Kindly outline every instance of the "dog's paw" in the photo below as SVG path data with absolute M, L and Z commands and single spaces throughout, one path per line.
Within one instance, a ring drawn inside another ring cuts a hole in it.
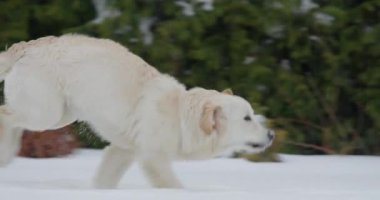
M 14 152 L 7 150 L 5 150 L 5 151 L 0 148 L 0 167 L 4 167 L 8 165 L 12 161 L 15 156 Z
M 10 163 L 12 163 L 10 162 L 14 159 L 10 158 L 4 158 L 6 159 L 0 158 L 0 167 L 4 167 L 8 165 Z

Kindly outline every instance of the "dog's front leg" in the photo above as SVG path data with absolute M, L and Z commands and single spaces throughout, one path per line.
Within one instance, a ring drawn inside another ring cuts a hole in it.
M 94 187 L 101 189 L 110 189 L 115 188 L 121 179 L 123 175 L 127 169 L 132 163 L 134 159 L 134 152 L 131 150 L 123 149 L 113 145 L 109 145 L 111 146 L 106 147 L 102 162 L 95 177 L 94 182 Z
M 141 161 L 141 166 L 143 170 L 151 183 L 154 187 L 163 188 L 183 188 L 182 184 L 180 183 L 173 172 L 170 160 L 164 157 L 158 155 L 156 156 L 151 156 L 148 158 Z
M 0 106 L 0 167 L 9 164 L 14 157 L 18 155 L 17 154 L 20 148 L 22 135 L 23 135 L 23 130 L 20 128 L 15 128 L 13 118 L 13 116 L 7 112 L 5 106 Z

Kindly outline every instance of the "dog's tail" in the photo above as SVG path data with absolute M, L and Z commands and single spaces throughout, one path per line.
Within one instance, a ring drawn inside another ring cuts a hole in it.
M 14 59 L 6 52 L 1 52 L 0 55 L 0 82 L 2 82 L 10 70 L 14 63 Z

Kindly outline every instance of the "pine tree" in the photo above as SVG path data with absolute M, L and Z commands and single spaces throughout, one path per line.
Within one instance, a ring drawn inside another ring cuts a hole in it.
M 245 1 L 215 0 L 210 4 L 205 1 L 190 0 L 172 1 L 127 0 L 123 1 L 109 1 L 108 8 L 115 13 L 95 23 L 89 17 L 96 18 L 89 1 L 77 12 L 75 6 L 63 5 L 65 1 L 53 1 L 48 9 L 39 4 L 26 6 L 22 9 L 33 10 L 32 14 L 27 15 L 19 14 L 17 20 L 7 21 L 12 9 L 24 1 L 16 0 L 11 3 L 0 3 L 0 23 L 6 22 L 7 31 L 0 31 L 2 45 L 44 34 L 56 34 L 75 32 L 116 40 L 163 72 L 173 75 L 188 87 L 198 86 L 217 89 L 232 88 L 234 92 L 248 99 L 258 113 L 263 113 L 269 117 L 274 127 L 288 131 L 283 151 L 302 153 L 380 154 L 380 67 L 380 2 L 376 0 L 358 1 L 289 0 Z M 29 29 L 31 19 L 37 20 L 41 27 L 47 26 L 53 22 L 61 25 L 53 26 L 48 30 L 33 28 L 34 34 Z M 82 128 L 84 134 L 92 137 L 92 132 Z M 61 12 L 71 10 L 68 14 Z

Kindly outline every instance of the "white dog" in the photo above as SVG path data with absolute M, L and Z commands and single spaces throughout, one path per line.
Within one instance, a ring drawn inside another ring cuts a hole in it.
M 59 37 L 46 37 L 31 41 L 14 44 L 7 51 L 0 53 L 0 79 L 6 81 L 4 89 L 6 104 L 0 107 L 0 164 L 8 164 L 19 149 L 20 137 L 23 129 L 42 130 L 59 128 L 78 120 L 88 122 L 99 135 L 112 144 L 107 148 L 101 165 L 95 179 L 95 186 L 99 188 L 112 188 L 116 187 L 124 172 L 133 161 L 138 161 L 152 184 L 157 187 L 181 187 L 171 168 L 171 161 L 179 159 L 198 159 L 209 158 L 231 147 L 244 146 L 251 150 L 262 150 L 271 144 L 274 134 L 255 120 L 253 111 L 249 103 L 241 97 L 235 96 L 229 91 L 220 92 L 198 88 L 187 90 L 172 77 L 160 73 L 153 67 L 121 45 L 110 40 L 100 39 L 77 35 L 66 35 Z

